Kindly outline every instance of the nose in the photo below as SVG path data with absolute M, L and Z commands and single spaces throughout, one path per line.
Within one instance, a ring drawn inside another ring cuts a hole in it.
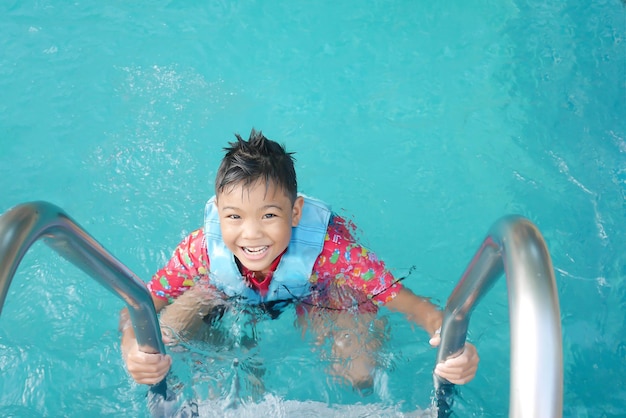
M 242 238 L 246 239 L 250 239 L 250 240 L 259 238 L 263 235 L 261 223 L 254 219 L 247 219 L 243 226 L 242 233 Z

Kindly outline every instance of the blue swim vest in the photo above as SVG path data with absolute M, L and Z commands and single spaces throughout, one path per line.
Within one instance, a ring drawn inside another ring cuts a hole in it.
M 259 304 L 268 302 L 300 299 L 309 295 L 311 291 L 309 279 L 312 273 L 314 264 L 322 250 L 331 214 L 331 210 L 325 203 L 309 197 L 303 196 L 304 202 L 301 219 L 298 226 L 292 228 L 291 240 L 286 251 L 283 255 L 270 283 L 267 294 L 263 297 L 256 291 L 248 287 L 237 266 L 234 255 L 225 245 L 222 238 L 217 207 L 214 195 L 206 204 L 204 229 L 210 266 L 209 277 L 210 283 L 230 297 L 236 297 L 249 304 Z

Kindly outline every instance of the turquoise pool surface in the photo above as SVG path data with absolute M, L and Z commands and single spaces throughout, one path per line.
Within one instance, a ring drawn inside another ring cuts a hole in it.
M 246 136 L 253 126 L 296 152 L 300 191 L 326 201 L 357 224 L 367 244 L 401 277 L 416 266 L 404 283 L 442 306 L 493 223 L 505 214 L 521 214 L 536 223 L 547 241 L 556 273 L 563 332 L 565 417 L 620 417 L 626 415 L 626 97 L 626 10 L 622 1 L 469 1 L 433 2 L 367 0 L 362 2 L 320 1 L 32 1 L 13 1 L 0 3 L 0 214 L 23 201 L 46 200 L 61 207 L 112 253 L 145 281 L 165 262 L 181 237 L 202 224 L 203 209 L 224 147 L 236 131 Z M 126 374 L 120 355 L 117 319 L 124 302 L 39 242 L 26 255 L 12 283 L 0 319 L 0 416 L 148 416 L 145 386 L 135 384 Z M 175 363 L 170 386 L 186 396 L 204 398 L 210 388 L 221 388 L 204 413 L 226 417 L 228 384 L 248 376 L 234 373 L 232 359 L 245 356 L 250 370 L 262 362 L 266 396 L 238 409 L 245 416 L 313 416 L 321 413 L 348 416 L 409 414 L 430 405 L 434 356 L 426 335 L 383 308 L 391 337 L 381 354 L 385 368 L 374 394 L 363 397 L 326 376 L 324 358 L 293 324 L 294 312 L 255 325 L 259 343 L 252 353 L 238 348 L 216 354 L 203 345 L 172 353 Z M 461 388 L 454 407 L 458 417 L 508 417 L 509 385 L 509 326 L 506 282 L 501 279 L 472 314 L 469 336 L 482 357 L 476 380 Z

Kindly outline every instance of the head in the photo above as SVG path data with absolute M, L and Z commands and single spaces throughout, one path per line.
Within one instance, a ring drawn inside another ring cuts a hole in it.
M 258 132 L 253 129 L 247 142 L 239 134 L 235 134 L 237 142 L 229 143 L 230 147 L 224 148 L 225 154 L 217 173 L 215 181 L 215 192 L 216 196 L 235 185 L 241 184 L 246 188 L 260 181 L 264 182 L 268 188 L 271 182 L 283 191 L 290 199 L 293 204 L 297 196 L 297 179 L 294 164 L 293 153 L 287 153 L 284 147 L 274 141 L 267 139 L 260 131 Z
M 292 154 L 286 152 L 283 146 L 264 137 L 261 132 L 252 131 L 247 142 L 236 134 L 237 142 L 229 143 L 230 147 L 225 148 L 226 154 L 219 167 L 215 182 L 216 202 L 220 219 L 222 237 L 226 245 L 246 268 L 251 270 L 265 273 L 271 264 L 287 247 L 291 238 L 291 228 L 298 225 L 302 213 L 303 199 L 297 196 L 297 183 Z

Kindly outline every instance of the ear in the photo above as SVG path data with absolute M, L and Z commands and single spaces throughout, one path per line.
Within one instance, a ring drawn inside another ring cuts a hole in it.
M 296 227 L 299 223 L 300 220 L 302 216 L 302 212 L 304 204 L 304 200 L 302 196 L 298 196 L 295 201 L 292 210 L 292 227 Z

